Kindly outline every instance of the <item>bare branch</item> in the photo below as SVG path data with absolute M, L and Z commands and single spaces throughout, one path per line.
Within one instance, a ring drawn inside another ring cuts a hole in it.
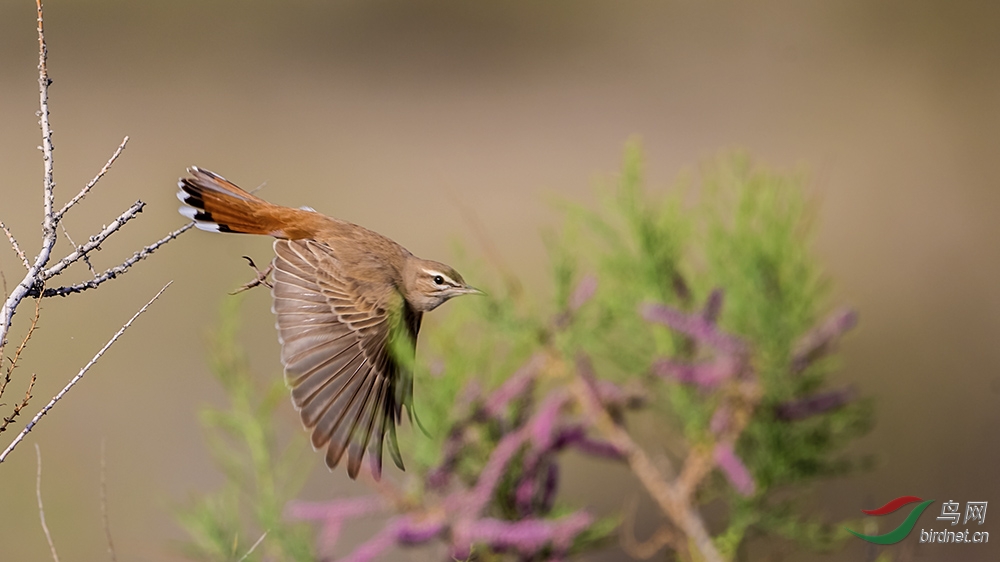
M 14 314 L 19 304 L 40 282 L 39 276 L 50 258 L 56 239 L 56 232 L 53 208 L 53 195 L 54 187 L 52 154 L 53 150 L 52 133 L 49 123 L 48 94 L 49 79 L 46 66 L 47 50 L 44 36 L 42 6 L 41 1 L 36 0 L 37 12 L 37 25 L 39 48 L 39 94 L 40 98 L 39 122 L 42 133 L 42 146 L 44 169 L 43 183 L 44 203 L 43 236 L 42 245 L 33 263 L 22 280 L 8 296 L 0 310 L 0 350 L 6 342 L 6 338 Z
M 104 166 L 92 180 L 82 188 L 80 192 L 67 202 L 55 215 L 55 220 L 59 221 L 67 211 L 85 197 L 89 192 L 97 183 L 110 169 L 124 149 L 129 140 L 129 136 L 125 136 L 123 140 L 116 150 Z
M 44 171 L 44 207 L 43 236 L 46 243 L 55 241 L 56 235 L 55 225 L 56 221 L 53 211 L 54 191 L 55 184 L 53 170 L 53 153 L 52 132 L 49 121 L 48 94 L 48 87 L 51 83 L 47 70 L 47 49 L 44 32 L 43 21 L 43 12 L 41 0 L 36 0 L 37 16 L 37 28 L 39 47 L 39 62 L 38 66 L 39 74 L 39 120 L 42 136 L 42 142 L 41 149 L 43 153 Z
M 571 386 L 576 399 L 586 416 L 600 433 L 611 443 L 625 453 L 629 466 L 662 510 L 681 531 L 689 538 L 703 560 L 710 562 L 722 562 L 723 558 L 715 546 L 700 516 L 690 503 L 689 496 L 664 479 L 646 453 L 636 444 L 625 430 L 615 422 L 601 404 L 592 383 L 594 379 L 591 365 L 587 358 L 581 356 L 577 362 L 578 375 Z
M 46 289 L 41 293 L 41 297 L 65 296 L 95 288 L 106 281 L 113 279 L 123 274 L 133 265 L 149 256 L 160 247 L 174 239 L 194 226 L 194 222 L 190 222 L 154 243 L 134 253 L 131 257 L 121 264 L 105 271 L 93 279 L 73 285 Z
M 54 396 L 46 406 L 42 408 L 0 455 L 0 464 L 4 461 L 9 454 L 35 426 L 45 414 L 77 384 L 89 370 L 132 324 L 139 316 L 145 312 L 148 308 L 170 285 L 173 281 L 169 282 L 127 321 L 95 355 L 67 384 L 59 393 Z
M 78 250 L 79 248 L 68 232 L 63 222 L 59 222 L 59 226 L 61 229 L 67 240 L 74 249 L 74 250 Z M 98 275 L 97 274 L 91 262 L 90 261 L 89 256 L 85 254 L 81 257 L 94 277 Z
M 42 498 L 41 493 L 41 484 L 42 464 L 39 444 L 35 443 L 37 463 L 36 488 L 36 494 L 41 525 L 47 540 L 54 562 L 59 562 L 59 558 L 56 551 L 51 535 L 46 523 Z
M 43 281 L 61 273 L 64 269 L 98 247 L 110 236 L 128 221 L 136 217 L 144 208 L 145 202 L 137 201 L 96 235 L 91 237 L 89 241 L 57 262 L 56 264 L 40 273 L 39 278 Z
M 106 469 L 106 440 L 102 438 L 101 445 L 100 485 L 100 497 L 103 525 L 107 543 L 108 552 L 112 562 L 117 562 L 116 554 L 111 534 L 108 515 L 107 502 Z
M 25 255 L 19 246 L 16 240 L 6 225 L 0 220 L 0 227 L 7 237 L 11 245 L 15 252 L 21 260 L 27 271 L 30 270 L 30 264 Z

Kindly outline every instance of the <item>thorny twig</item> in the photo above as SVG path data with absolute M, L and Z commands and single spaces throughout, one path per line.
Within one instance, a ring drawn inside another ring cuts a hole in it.
M 2 229 L 6 236 L 14 251 L 20 259 L 26 270 L 29 270 L 31 266 L 25 255 L 21 249 L 17 241 L 7 226 L 0 220 L 0 229 Z M 4 289 L 4 293 L 6 294 L 6 289 Z
M 4 432 L 10 423 L 14 421 L 20 413 L 27 405 L 32 396 L 31 392 L 37 379 L 36 374 L 32 374 L 24 396 L 20 403 L 17 404 L 13 409 L 11 416 L 4 418 L 2 424 L 0 424 L 0 433 Z
M 78 383 L 89 370 L 132 324 L 173 282 L 169 282 L 128 320 L 78 373 L 66 385 L 61 391 L 54 396 L 46 406 L 42 408 L 0 455 L 0 464 L 4 461 L 9 454 L 34 427 L 49 410 Z
M 66 212 L 86 196 L 102 177 L 106 174 L 125 148 L 129 140 L 129 136 L 125 136 L 123 140 L 107 162 L 93 179 L 89 181 L 86 185 L 55 214 L 55 220 L 60 220 Z
M 105 271 L 98 275 L 93 279 L 72 285 L 55 288 L 47 288 L 41 293 L 41 297 L 64 296 L 96 288 L 103 283 L 125 273 L 133 265 L 149 256 L 159 248 L 174 239 L 194 226 L 194 222 L 191 222 L 168 234 L 163 238 L 136 252 L 121 264 Z
M 42 0 L 36 0 L 37 18 L 37 30 L 39 46 L 39 120 L 42 136 L 42 146 L 44 169 L 44 208 L 43 235 L 45 242 L 51 242 L 53 246 L 56 238 L 56 226 L 57 220 L 53 212 L 55 182 L 53 168 L 53 151 L 52 132 L 49 120 L 48 95 L 48 88 L 51 83 L 47 69 L 47 47 L 44 33 Z
M 16 350 L 5 371 L 3 380 L 0 384 L 0 397 L 2 397 L 7 385 L 10 381 L 10 377 L 16 366 L 22 352 L 26 346 L 36 327 L 39 318 L 40 308 L 40 300 L 36 299 L 34 315 L 28 330 L 25 336 Z M 0 348 L 0 353 L 2 353 L 2 348 Z
M 79 246 L 73 240 L 63 222 L 60 222 L 59 225 L 66 239 L 75 250 L 79 250 Z M 89 270 L 94 277 L 98 276 L 93 266 L 88 255 L 84 254 L 82 257 L 82 259 Z
M 101 232 L 91 237 L 89 241 L 64 257 L 52 266 L 46 269 L 40 274 L 39 279 L 42 282 L 60 273 L 67 267 L 80 259 L 88 253 L 96 249 L 109 237 L 130 220 L 134 218 L 143 210 L 145 203 L 140 200 L 134 203 L 109 224 L 103 228 Z

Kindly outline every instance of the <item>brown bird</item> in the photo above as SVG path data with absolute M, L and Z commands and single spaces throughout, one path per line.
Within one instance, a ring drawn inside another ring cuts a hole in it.
M 179 179 L 180 212 L 206 231 L 271 235 L 275 237 L 272 296 L 285 379 L 304 426 L 310 430 L 314 450 L 326 448 L 325 463 L 333 470 L 346 451 L 349 477 L 356 478 L 367 447 L 373 478 L 380 478 L 384 435 L 389 433 L 388 450 L 398 468 L 404 469 L 396 438 L 395 424 L 402 422 L 402 407 L 407 406 L 412 421 L 412 361 L 422 316 L 455 296 L 482 292 L 466 284 L 460 274 L 443 263 L 418 258 L 389 238 L 357 225 L 323 215 L 309 208 L 297 209 L 271 204 L 206 169 L 188 168 L 190 176 Z

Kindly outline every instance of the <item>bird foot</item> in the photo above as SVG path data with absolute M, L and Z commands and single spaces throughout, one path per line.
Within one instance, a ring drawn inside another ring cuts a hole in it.
M 249 266 L 256 272 L 256 278 L 245 284 L 235 291 L 228 294 L 235 295 L 261 285 L 267 286 L 269 288 L 273 288 L 273 285 L 266 279 L 273 269 L 273 264 L 268 265 L 266 269 L 262 271 L 258 268 L 253 260 L 248 256 L 241 256 L 248 261 Z

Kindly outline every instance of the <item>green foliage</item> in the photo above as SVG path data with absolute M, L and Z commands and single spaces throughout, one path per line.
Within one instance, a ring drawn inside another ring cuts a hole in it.
M 723 552 L 734 553 L 748 530 L 776 534 L 824 551 L 844 535 L 818 523 L 805 521 L 786 502 L 768 503 L 769 491 L 851 470 L 853 464 L 839 454 L 845 444 L 870 430 L 871 403 L 864 401 L 793 423 L 774 418 L 775 405 L 817 391 L 836 361 L 819 361 L 798 376 L 789 369 L 795 342 L 828 312 L 827 285 L 810 247 L 812 230 L 800 178 L 778 174 L 754 165 L 747 156 L 739 154 L 720 158 L 704 169 L 696 204 L 684 206 L 684 199 L 693 189 L 681 185 L 659 200 L 643 193 L 642 157 L 637 144 L 627 147 L 622 173 L 615 184 L 603 190 L 602 204 L 596 211 L 568 205 L 568 223 L 557 251 L 562 295 L 585 270 L 597 270 L 600 288 L 571 327 L 565 346 L 587 350 L 603 368 L 602 375 L 615 380 L 641 377 L 655 356 L 686 357 L 685 341 L 665 329 L 651 331 L 635 311 L 641 302 L 654 299 L 693 312 L 713 289 L 722 289 L 725 297 L 719 326 L 748 340 L 754 349 L 753 362 L 765 392 L 762 404 L 738 443 L 738 451 L 756 480 L 757 494 L 745 499 L 720 480 L 702 492 L 705 499 L 722 496 L 730 502 L 729 527 L 717 538 Z M 708 438 L 708 424 L 715 405 L 703 399 L 698 390 L 685 385 L 667 383 L 664 419 L 679 425 L 687 439 L 695 444 Z
M 204 407 L 201 416 L 211 450 L 226 482 L 218 492 L 204 495 L 178 515 L 191 538 L 183 549 L 190 558 L 205 560 L 241 560 L 260 536 L 266 532 L 266 537 L 245 560 L 314 560 L 311 532 L 307 525 L 289 523 L 282 516 L 285 504 L 301 487 L 307 474 L 302 468 L 312 466 L 303 454 L 306 450 L 303 440 L 296 440 L 284 449 L 278 447 L 274 433 L 274 415 L 276 406 L 287 404 L 287 391 L 281 377 L 273 377 L 273 381 L 263 385 L 251 378 L 241 349 L 237 342 L 240 298 L 226 298 L 224 302 L 219 329 L 215 332 L 210 358 L 213 373 L 222 386 L 229 400 L 228 408 Z

